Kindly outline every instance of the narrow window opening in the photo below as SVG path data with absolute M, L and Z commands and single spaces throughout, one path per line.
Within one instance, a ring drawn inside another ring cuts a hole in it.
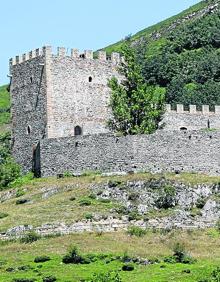
M 77 136 L 82 135 L 82 128 L 80 126 L 76 126 L 74 129 L 74 135 Z
M 210 129 L 210 120 L 208 118 L 207 124 L 207 128 Z
M 85 54 L 80 54 L 80 58 L 84 58 L 83 59 L 85 58 Z
M 90 75 L 89 80 L 89 82 L 92 82 L 92 77 Z
M 30 135 L 31 131 L 31 129 L 29 125 L 27 128 L 27 134 Z
M 30 77 L 30 82 L 33 83 L 33 77 Z

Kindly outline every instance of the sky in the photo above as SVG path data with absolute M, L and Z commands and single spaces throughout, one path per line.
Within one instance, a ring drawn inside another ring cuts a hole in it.
M 0 0 L 0 5 L 1 9 L 0 20 L 0 85 L 8 83 L 9 79 L 7 78 L 8 70 L 8 59 L 37 48 L 47 45 L 53 46 L 55 51 L 55 47 L 77 48 L 83 51 L 86 49 L 96 50 L 116 42 L 130 34 L 134 34 L 139 31 L 158 22 L 176 14 L 189 7 L 201 1 L 199 0 L 95 0 L 85 0 L 81 1 L 71 0 Z

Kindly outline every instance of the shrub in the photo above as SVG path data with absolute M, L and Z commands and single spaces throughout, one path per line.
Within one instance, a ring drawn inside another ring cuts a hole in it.
M 39 256 L 35 258 L 34 261 L 36 263 L 40 263 L 45 262 L 50 260 L 50 257 L 48 256 Z
M 94 274 L 92 279 L 88 281 L 95 282 L 122 282 L 122 279 L 120 277 L 118 272 L 108 272 L 106 273 L 102 273 Z
M 19 199 L 16 201 L 16 205 L 19 205 L 24 204 L 28 202 L 28 199 Z
M 42 278 L 44 279 L 41 281 L 46 282 L 53 282 L 57 281 L 57 278 L 56 277 L 51 275 L 52 276 L 47 276 Z
M 96 195 L 94 194 L 90 194 L 88 197 L 91 199 L 96 199 Z
M 102 203 L 106 203 L 106 204 L 111 202 L 111 200 L 109 199 L 100 198 L 99 201 Z
M 135 210 L 128 213 L 128 221 L 136 220 L 136 221 L 141 219 L 141 217 L 138 212 L 138 211 Z
M 160 191 L 160 195 L 158 199 L 157 199 L 155 203 L 157 208 L 162 209 L 160 208 L 166 209 L 174 207 L 176 205 L 176 201 L 175 197 L 176 193 L 175 187 L 168 185 L 167 185 L 162 188 L 162 191 Z
M 14 160 L 10 157 L 9 157 L 1 164 L 0 165 L 0 188 L 4 188 L 9 186 L 9 184 L 22 175 L 21 174 L 20 166 L 14 162 Z
M 75 201 L 76 199 L 75 195 L 74 197 L 73 195 L 72 198 L 71 196 L 69 200 L 71 201 Z
M 63 260 L 62 258 L 63 263 L 68 264 L 72 263 L 73 264 L 82 264 L 83 262 L 83 257 L 80 255 L 78 250 L 76 246 L 72 246 L 74 247 L 71 247 L 67 254 L 63 257 Z
M 146 236 L 146 230 L 141 228 L 137 226 L 132 226 L 131 228 L 130 226 L 127 232 L 128 234 L 132 236 L 143 237 L 145 234 Z
M 8 214 L 6 213 L 0 212 L 0 219 L 2 219 L 8 216 Z
M 114 188 L 120 185 L 122 182 L 118 180 L 109 180 L 108 185 L 109 188 Z
M 26 243 L 26 244 L 35 242 L 36 241 L 40 239 L 41 237 L 40 235 L 33 231 L 31 231 L 29 232 L 23 236 L 20 240 L 21 243 Z
M 79 201 L 79 205 L 82 206 L 89 206 L 93 203 L 88 199 L 83 199 Z
M 205 206 L 206 202 L 206 199 L 202 197 L 198 199 L 196 203 L 196 207 L 199 209 L 201 209 Z
M 134 266 L 131 264 L 126 264 L 122 266 L 122 270 L 125 271 L 133 271 L 134 270 Z
M 132 193 L 128 196 L 128 200 L 133 201 L 137 201 L 139 198 L 139 194 L 134 192 Z
M 173 251 L 174 253 L 173 252 L 173 257 L 174 257 L 176 262 L 178 263 L 191 264 L 195 262 L 195 259 L 194 259 L 186 253 L 185 246 L 182 244 L 178 242 L 174 245 Z
M 16 282 L 34 282 L 37 280 L 30 278 L 15 278 L 11 281 Z
M 92 220 L 94 218 L 93 214 L 89 213 L 87 214 L 85 214 L 85 219 L 90 220 Z
M 25 193 L 24 190 L 19 188 L 16 192 L 16 196 L 17 198 L 22 196 L 26 194 Z

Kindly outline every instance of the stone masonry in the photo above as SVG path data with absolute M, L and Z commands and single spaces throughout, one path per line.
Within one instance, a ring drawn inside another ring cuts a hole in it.
M 65 48 L 58 48 L 57 54 L 53 54 L 51 47 L 43 47 L 10 60 L 12 112 L 12 130 L 13 140 L 12 144 L 13 154 L 17 162 L 22 166 L 23 172 L 34 171 L 37 175 L 46 176 L 67 172 L 77 173 L 90 170 L 110 172 L 123 171 L 137 171 L 146 170 L 154 172 L 173 171 L 199 172 L 216 175 L 220 173 L 220 136 L 218 131 L 220 127 L 220 107 L 216 105 L 214 113 L 209 111 L 209 106 L 203 105 L 202 111 L 198 111 L 195 105 L 189 105 L 189 111 L 184 111 L 184 105 L 177 105 L 176 110 L 171 110 L 171 106 L 167 104 L 167 109 L 163 119 L 164 128 L 153 135 L 118 137 L 114 136 L 107 127 L 107 123 L 112 114 L 109 106 L 110 92 L 107 81 L 112 77 L 117 77 L 120 81 L 124 78 L 118 73 L 118 67 L 121 61 L 120 55 L 114 52 L 109 58 L 104 51 L 98 52 L 98 58 L 94 58 L 92 51 L 86 51 L 82 54 L 76 49 L 71 49 L 70 55 Z

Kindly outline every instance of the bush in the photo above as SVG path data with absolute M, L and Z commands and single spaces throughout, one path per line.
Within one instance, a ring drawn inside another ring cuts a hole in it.
M 168 185 L 167 185 L 162 188 L 162 191 L 160 191 L 160 195 L 158 199 L 157 199 L 155 203 L 157 208 L 162 209 L 168 209 L 174 207 L 176 205 L 176 201 L 175 197 L 176 193 L 175 187 Z
M 174 257 L 176 262 L 178 263 L 191 264 L 195 262 L 195 259 L 194 259 L 186 253 L 185 246 L 182 244 L 178 242 L 177 242 L 174 247 L 173 250 L 174 254 L 173 252 L 173 257 Z
M 128 200 L 133 201 L 137 201 L 139 198 L 139 194 L 134 192 L 132 193 L 128 196 Z
M 130 226 L 127 232 L 128 234 L 132 236 L 143 237 L 145 234 L 146 236 L 146 230 L 141 228 L 137 226 L 132 226 L 131 228 Z
M 31 231 L 29 232 L 23 236 L 20 240 L 21 243 L 26 243 L 26 244 L 35 242 L 36 241 L 40 239 L 41 237 L 40 235 L 33 231 Z
M 28 199 L 19 199 L 16 201 L 16 205 L 19 205 L 24 204 L 28 202 Z
M 34 261 L 36 263 L 40 263 L 45 262 L 50 260 L 50 257 L 48 256 L 39 256 L 35 258 Z
M 64 262 L 62 263 L 69 264 L 83 264 L 84 259 L 83 258 L 79 253 L 79 252 L 76 246 L 72 246 L 74 247 L 71 247 L 67 254 L 63 257 L 62 261 Z
M 83 199 L 79 201 L 79 205 L 82 206 L 89 206 L 93 203 L 88 199 Z
M 107 203 L 105 204 L 110 203 L 111 203 L 111 200 L 109 199 L 100 198 L 99 201 L 99 202 L 103 203 Z
M 133 271 L 134 270 L 134 266 L 131 264 L 126 264 L 122 266 L 122 270 L 125 271 Z
M 73 195 L 72 198 L 71 196 L 69 200 L 71 201 L 75 201 L 76 199 L 75 195 L 74 197 Z
M 109 180 L 108 185 L 109 188 L 114 188 L 120 185 L 121 183 L 122 185 L 122 182 L 118 180 Z
M 90 220 L 92 220 L 94 218 L 93 214 L 89 213 L 87 214 L 85 214 L 85 219 Z
M 90 194 L 88 197 L 91 199 L 96 199 L 96 195 L 94 194 Z
M 135 210 L 128 213 L 128 221 L 136 220 L 136 221 L 141 219 L 141 217 L 138 212 L 138 211 Z
M 34 282 L 37 280 L 30 278 L 15 278 L 11 281 L 16 282 Z
M 0 219 L 2 219 L 8 216 L 8 214 L 6 213 L 0 212 Z
M 1 164 L 0 165 L 0 189 L 3 188 L 8 187 L 10 183 L 17 179 L 17 178 L 21 176 L 21 173 L 20 166 L 14 162 L 14 160 L 10 157 L 9 157 Z
M 107 273 L 102 273 L 94 274 L 92 279 L 88 281 L 93 282 L 122 282 L 122 279 L 120 277 L 118 272 L 109 272 Z
M 199 209 L 201 209 L 205 206 L 206 202 L 206 199 L 202 197 L 198 199 L 196 203 L 196 207 Z
M 57 281 L 57 278 L 56 277 L 51 275 L 52 276 L 47 276 L 42 278 L 44 279 L 41 281 L 46 282 L 53 282 Z
M 24 190 L 19 188 L 16 192 L 16 196 L 17 198 L 25 195 L 25 194 Z

